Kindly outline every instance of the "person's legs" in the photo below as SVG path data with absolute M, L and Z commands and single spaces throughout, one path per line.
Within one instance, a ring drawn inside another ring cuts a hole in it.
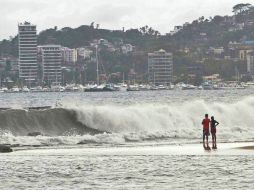
M 217 148 L 216 135 L 216 133 L 214 133 L 214 147 Z
M 207 149 L 209 147 L 208 136 L 208 134 L 206 134 L 206 139 Z
M 213 132 L 212 134 L 212 146 L 214 149 L 215 145 L 215 137 Z
M 205 149 L 205 131 L 203 129 L 203 146 Z

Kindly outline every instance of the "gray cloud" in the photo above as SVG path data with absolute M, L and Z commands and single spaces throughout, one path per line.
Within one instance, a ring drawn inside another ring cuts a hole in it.
M 39 31 L 50 27 L 56 26 L 63 27 L 67 26 L 74 27 L 85 24 L 89 24 L 93 21 L 100 24 L 102 28 L 119 29 L 123 27 L 128 28 L 134 28 L 146 25 L 152 26 L 163 33 L 169 32 L 173 27 L 174 25 L 181 24 L 187 21 L 191 21 L 201 16 L 209 17 L 219 14 L 231 14 L 233 5 L 243 2 L 242 0 L 160 0 L 130 0 L 126 1 L 120 0 L 51 0 L 0 0 L 0 39 L 7 38 L 11 35 L 13 36 L 17 34 L 17 26 L 18 22 L 29 21 L 37 25 Z M 254 0 L 249 0 L 248 2 L 253 4 Z

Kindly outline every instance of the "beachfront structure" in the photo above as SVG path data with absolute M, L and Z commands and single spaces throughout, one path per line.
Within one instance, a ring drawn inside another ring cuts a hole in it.
M 170 85 L 171 82 L 172 84 L 173 72 L 173 54 L 171 53 L 166 52 L 166 51 L 161 49 L 161 50 L 153 52 L 148 54 L 148 81 L 150 84 L 157 85 Z
M 38 74 L 37 53 L 37 34 L 36 25 L 32 25 L 32 24 L 28 22 L 23 22 L 25 23 L 19 23 L 18 28 L 19 56 L 19 77 L 22 81 L 26 83 L 31 83 L 29 84 L 36 82 L 38 79 Z
M 254 75 L 254 51 L 250 52 L 247 54 L 247 72 L 252 75 Z
M 38 46 L 38 51 L 40 55 L 42 64 L 42 80 L 47 83 L 52 84 L 57 84 L 61 83 L 62 79 L 62 72 L 61 68 L 62 64 L 61 47 L 60 45 L 45 45 L 41 46 Z

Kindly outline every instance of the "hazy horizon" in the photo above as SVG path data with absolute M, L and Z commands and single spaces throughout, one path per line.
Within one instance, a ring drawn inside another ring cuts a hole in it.
M 254 0 L 243 1 L 241 0 L 207 0 L 205 3 L 201 0 L 190 1 L 186 0 L 171 0 L 170 2 L 166 0 L 159 0 L 155 1 L 151 0 L 144 1 L 140 0 L 129 0 L 127 3 L 119 0 L 104 0 L 103 2 L 99 0 L 94 0 L 93 2 L 86 0 L 75 0 L 75 4 L 72 0 L 52 0 L 48 1 L 42 0 L 0 0 L 0 12 L 2 13 L 0 19 L 0 40 L 10 38 L 8 37 L 17 35 L 17 26 L 19 22 L 29 21 L 30 22 L 37 25 L 38 32 L 56 26 L 59 28 L 68 27 L 77 27 L 81 25 L 88 25 L 92 22 L 100 24 L 100 28 L 119 30 L 123 27 L 127 29 L 132 28 L 136 28 L 148 25 L 164 34 L 171 31 L 175 25 L 181 25 L 186 22 L 190 22 L 202 16 L 209 18 L 210 16 L 221 15 L 232 15 L 232 7 L 239 3 L 249 3 L 253 4 Z

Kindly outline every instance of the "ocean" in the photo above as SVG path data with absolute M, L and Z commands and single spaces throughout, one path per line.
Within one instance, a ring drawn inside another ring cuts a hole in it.
M 240 150 L 235 147 L 251 144 L 254 140 L 254 119 L 252 115 L 254 111 L 254 89 L 246 89 L 242 90 L 222 90 L 212 91 L 186 90 L 130 92 L 72 93 L 0 93 L 0 144 L 7 144 L 12 146 L 14 152 L 6 154 L 0 154 L 0 189 L 119 189 L 239 189 L 237 188 L 252 189 L 254 181 L 253 168 L 254 150 Z M 217 128 L 218 151 L 204 151 L 202 147 L 202 129 L 201 122 L 206 112 L 221 123 Z M 40 136 L 28 136 L 28 133 L 40 132 Z

